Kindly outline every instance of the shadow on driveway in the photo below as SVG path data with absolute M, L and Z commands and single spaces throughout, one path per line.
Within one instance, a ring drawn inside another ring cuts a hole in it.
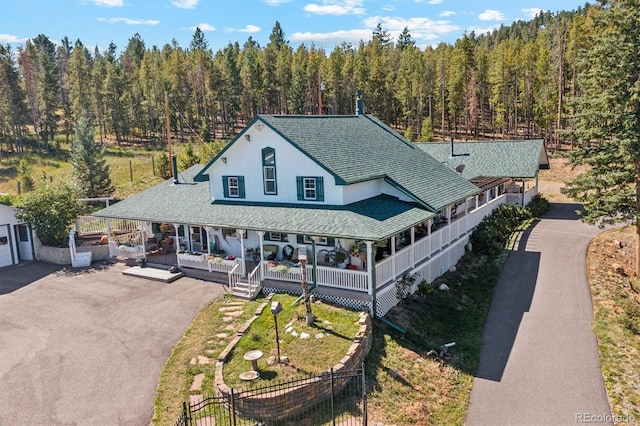
M 538 221 L 522 233 L 519 241 L 505 263 L 501 277 L 495 289 L 491 307 L 486 321 L 479 366 L 476 377 L 499 382 L 501 379 L 510 356 L 524 314 L 530 310 L 537 281 L 540 262 L 540 252 L 526 251 L 527 242 Z
M 23 261 L 18 264 L 0 268 L 0 294 L 7 294 L 13 292 L 41 279 L 52 273 L 63 269 L 64 266 L 35 261 Z

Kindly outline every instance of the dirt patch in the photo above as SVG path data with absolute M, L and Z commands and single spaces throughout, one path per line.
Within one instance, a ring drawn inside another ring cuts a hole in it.
M 572 202 L 574 201 L 559 192 L 567 181 L 575 177 L 580 173 L 586 170 L 586 166 L 573 166 L 567 158 L 549 158 L 550 165 L 549 169 L 540 171 L 539 176 L 539 189 L 543 196 L 552 202 Z

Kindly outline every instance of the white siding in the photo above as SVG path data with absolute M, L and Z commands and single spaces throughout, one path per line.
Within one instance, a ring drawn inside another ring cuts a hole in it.
M 249 135 L 250 141 L 243 134 L 228 148 L 220 158 L 204 172 L 209 174 L 211 197 L 215 200 L 224 200 L 223 176 L 244 176 L 245 201 L 289 203 L 298 203 L 296 176 L 323 177 L 324 187 L 324 202 L 304 201 L 304 203 L 320 203 L 336 205 L 343 205 L 384 194 L 394 196 L 406 201 L 412 200 L 382 179 L 383 178 L 349 185 L 336 185 L 334 177 L 318 164 L 281 137 L 267 126 L 258 131 L 255 125 L 244 134 Z M 277 195 L 268 195 L 264 194 L 262 163 L 262 150 L 268 147 L 275 149 L 276 169 Z M 232 200 L 237 198 L 226 198 Z
M 336 185 L 334 177 L 296 148 L 266 126 L 260 131 L 252 128 L 250 142 L 243 135 L 206 171 L 209 175 L 212 199 L 224 199 L 222 176 L 245 176 L 245 200 L 263 202 L 298 203 L 297 195 L 296 176 L 323 177 L 324 183 L 324 203 L 331 204 L 341 204 L 342 192 Z M 277 195 L 265 195 L 263 185 L 262 160 L 262 149 L 267 147 L 275 149 L 277 189 Z M 226 163 L 222 162 L 222 158 L 226 158 Z M 306 201 L 306 203 L 318 203 L 311 201 Z
M 15 216 L 15 210 L 11 207 L 0 204 L 0 237 L 3 241 L 7 240 L 7 244 L 0 244 L 0 267 L 10 265 L 18 260 L 17 244 L 14 232 L 14 227 L 18 222 Z

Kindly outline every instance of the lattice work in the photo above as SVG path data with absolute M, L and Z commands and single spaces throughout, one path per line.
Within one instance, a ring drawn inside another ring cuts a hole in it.
M 396 286 L 394 285 L 390 285 L 380 291 L 376 295 L 376 315 L 381 317 L 385 315 L 394 307 L 398 304 L 399 300 L 397 297 Z
M 358 310 L 364 310 L 369 311 L 371 310 L 371 306 L 370 302 L 365 302 L 361 300 L 356 300 L 352 299 L 333 296 L 325 295 L 318 293 L 313 293 L 314 297 L 327 302 L 333 304 L 346 307 L 351 309 Z M 270 293 L 284 293 L 288 294 L 301 295 L 301 291 L 287 290 L 276 288 L 263 287 L 262 292 L 266 295 Z

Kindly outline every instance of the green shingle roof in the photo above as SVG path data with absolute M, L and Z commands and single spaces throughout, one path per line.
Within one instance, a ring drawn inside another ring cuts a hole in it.
M 201 164 L 180 173 L 180 184 L 173 185 L 171 179 L 94 213 L 95 217 L 126 218 L 148 221 L 235 228 L 297 234 L 301 234 L 349 238 L 375 241 L 387 238 L 430 218 L 434 214 L 414 204 L 401 201 L 394 197 L 383 195 L 343 206 L 280 204 L 230 202 L 210 201 L 209 182 L 193 182 L 193 177 L 203 168 Z
M 518 178 L 534 178 L 540 167 L 548 167 L 548 159 L 542 138 L 536 140 L 502 141 L 454 142 L 453 148 L 455 156 L 451 156 L 451 142 L 425 143 L 414 144 L 433 157 L 453 170 L 460 165 L 465 165 L 460 175 L 468 180 L 483 176 Z
M 260 115 L 255 119 L 263 122 L 336 177 L 336 184 L 350 184 L 375 179 L 383 178 L 422 205 L 435 211 L 466 198 L 478 192 L 478 188 L 403 138 L 387 126 L 369 115 L 328 116 L 276 115 Z

